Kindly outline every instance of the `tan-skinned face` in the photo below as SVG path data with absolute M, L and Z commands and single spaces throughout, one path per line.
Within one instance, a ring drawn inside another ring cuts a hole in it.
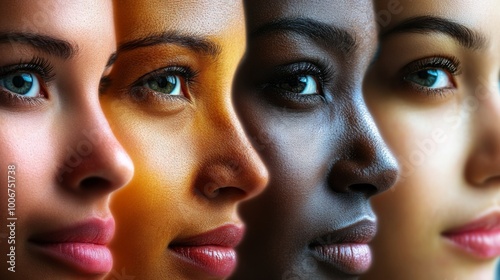
M 61 259 L 48 257 L 35 242 L 38 236 L 86 222 L 90 219 L 110 220 L 111 214 L 109 207 L 109 196 L 111 192 L 124 185 L 131 179 L 133 172 L 132 162 L 114 136 L 100 107 L 98 88 L 109 57 L 115 50 L 114 24 L 112 20 L 112 3 L 108 1 L 6 1 L 9 5 L 3 5 L 0 14 L 0 36 L 17 34 L 17 39 L 0 42 L 0 128 L 0 197 L 2 225 L 0 235 L 0 251 L 2 255 L 0 279 L 102 279 L 106 273 L 86 273 Z M 7 167 L 15 163 L 15 183 L 16 205 L 15 215 L 18 219 L 15 232 L 16 273 L 8 271 L 5 255 L 13 244 L 7 244 L 7 228 L 4 223 L 7 217 Z M 6 71 L 8 67 L 18 69 L 14 74 L 22 72 L 36 78 L 41 88 L 23 97 L 6 89 Z M 67 53 L 44 50 L 30 36 L 43 36 L 64 42 L 73 50 Z M 46 78 L 41 72 L 51 72 Z M 30 70 L 28 65 L 37 66 Z
M 111 84 L 102 99 L 106 114 L 119 138 L 130 153 L 136 167 L 136 175 L 126 190 L 116 195 L 112 202 L 113 211 L 117 216 L 117 235 L 113 245 L 115 260 L 115 270 L 144 279 L 203 279 L 208 277 L 204 273 L 184 264 L 168 248 L 173 241 L 201 234 L 227 224 L 242 225 L 235 211 L 238 202 L 260 193 L 267 181 L 267 172 L 245 135 L 232 106 L 231 96 L 232 80 L 237 66 L 245 50 L 245 35 L 243 9 L 241 3 L 230 1 L 116 1 L 115 10 L 118 46 L 154 34 L 167 34 L 172 37 L 187 37 L 201 39 L 216 49 L 204 50 L 189 43 L 161 43 L 119 51 L 111 76 Z M 136 83 L 147 74 L 167 69 L 181 77 L 183 97 L 154 92 Z
M 493 279 L 495 258 L 480 258 L 459 248 L 443 237 L 443 233 L 469 223 L 480 217 L 500 210 L 500 128 L 498 124 L 500 116 L 500 102 L 498 85 L 500 68 L 500 36 L 496 33 L 499 25 L 500 1 L 465 1 L 400 1 L 401 7 L 391 9 L 396 12 L 389 21 L 386 15 L 378 22 L 383 24 L 381 32 L 385 34 L 408 19 L 420 16 L 433 16 L 453 21 L 470 29 L 482 37 L 483 47 L 471 48 L 442 32 L 395 32 L 381 37 L 381 50 L 379 58 L 368 75 L 365 84 L 365 99 L 384 137 L 399 160 L 402 170 L 401 179 L 392 192 L 388 192 L 374 199 L 373 204 L 379 219 L 379 232 L 373 244 L 374 260 L 372 270 L 362 279 Z M 419 65 L 433 64 L 430 68 L 442 70 L 440 81 L 435 82 L 442 91 L 419 87 L 408 80 L 409 74 L 420 70 Z M 388 10 L 389 1 L 376 1 L 377 11 Z

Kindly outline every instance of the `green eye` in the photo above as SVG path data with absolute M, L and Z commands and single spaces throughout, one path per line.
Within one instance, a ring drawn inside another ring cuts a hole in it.
M 318 94 L 318 87 L 316 79 L 310 75 L 298 75 L 300 76 L 295 76 L 278 82 L 276 86 L 280 89 L 290 92 L 303 95 Z
M 152 90 L 163 94 L 174 95 L 182 95 L 180 78 L 176 75 L 159 75 L 146 80 L 145 86 Z
M 439 69 L 427 69 L 412 73 L 404 77 L 405 80 L 416 84 L 420 86 L 432 89 L 439 89 L 448 88 L 452 86 L 450 79 L 446 71 Z
M 20 72 L 12 74 L 0 78 L 0 86 L 15 94 L 20 95 L 26 97 L 37 97 L 40 92 L 40 84 L 36 75 L 26 72 Z

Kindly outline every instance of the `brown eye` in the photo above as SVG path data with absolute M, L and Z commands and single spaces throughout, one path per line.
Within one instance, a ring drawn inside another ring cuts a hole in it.
M 276 85 L 279 89 L 284 90 L 288 92 L 304 95 L 315 94 L 319 94 L 318 84 L 315 78 L 311 75 L 298 75 L 300 76 L 295 76 L 279 81 Z

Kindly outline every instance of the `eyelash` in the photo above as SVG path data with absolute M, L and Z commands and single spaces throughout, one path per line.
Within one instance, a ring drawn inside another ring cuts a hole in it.
M 198 72 L 194 71 L 190 67 L 180 66 L 170 66 L 155 70 L 144 75 L 123 90 L 125 91 L 137 100 L 146 100 L 151 97 L 160 102 L 165 101 L 171 101 L 174 99 L 179 99 L 179 97 L 163 94 L 158 93 L 154 91 L 145 88 L 145 84 L 149 79 L 153 78 L 157 78 L 161 76 L 165 76 L 169 75 L 180 76 L 182 85 L 181 86 L 182 90 L 186 92 L 188 87 L 195 83 L 196 77 L 198 76 Z M 190 96 L 185 96 L 186 99 Z
M 317 62 L 299 62 L 277 67 L 274 71 L 273 77 L 261 85 L 259 91 L 270 91 L 274 94 L 268 95 L 272 99 L 278 98 L 277 103 L 282 106 L 293 108 L 295 107 L 302 108 L 316 105 L 319 100 L 323 101 L 325 100 L 324 96 L 325 94 L 324 90 L 333 78 L 334 72 L 332 68 L 325 65 L 329 65 L 330 64 L 321 61 Z M 302 95 L 291 92 L 278 88 L 277 84 L 287 79 L 288 78 L 302 76 L 307 76 L 308 74 L 316 79 L 318 88 L 318 94 Z
M 455 57 L 439 56 L 424 58 L 410 63 L 405 66 L 402 70 L 400 75 L 400 79 L 405 85 L 417 90 L 425 93 L 430 96 L 444 96 L 449 89 L 430 89 L 426 87 L 417 85 L 411 82 L 406 80 L 406 77 L 411 74 L 421 71 L 435 69 L 443 70 L 450 74 L 449 79 L 450 78 L 452 83 L 456 86 L 454 81 L 450 76 L 456 76 L 461 74 L 461 67 L 459 59 Z
M 46 84 L 50 83 L 55 77 L 54 68 L 50 62 L 44 58 L 39 57 L 35 56 L 30 61 L 26 62 L 21 61 L 17 64 L 5 66 L 0 67 L 0 77 L 2 77 L 20 72 L 28 72 L 34 74 L 44 82 L 40 84 L 42 93 L 40 93 L 44 98 L 48 98 L 46 91 Z M 17 94 L 12 93 L 7 90 L 0 90 L 6 94 L 9 102 L 16 104 L 17 101 L 30 106 L 35 106 L 40 104 L 42 98 L 27 97 L 21 96 Z

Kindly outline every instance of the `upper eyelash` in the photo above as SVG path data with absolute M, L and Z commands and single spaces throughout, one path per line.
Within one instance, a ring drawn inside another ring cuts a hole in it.
M 330 82 L 333 77 L 333 68 L 326 66 L 328 67 L 322 66 L 330 64 L 324 63 L 298 62 L 300 63 L 294 63 L 283 66 L 278 67 L 275 71 L 275 78 L 271 79 L 271 81 L 264 84 L 263 86 L 266 87 L 272 84 L 279 82 L 285 78 L 294 75 L 313 75 L 318 78 L 321 88 L 325 88 L 323 87 Z
M 192 70 L 191 68 L 182 66 L 169 66 L 171 67 L 166 67 L 155 70 L 146 74 L 142 76 L 130 85 L 129 84 L 129 88 L 140 86 L 143 86 L 145 82 L 149 79 L 153 77 L 159 77 L 163 75 L 181 75 L 182 77 L 188 85 L 193 82 L 198 73 Z
M 51 81 L 55 78 L 54 67 L 47 59 L 39 57 L 33 57 L 30 61 L 26 62 L 21 61 L 17 64 L 0 67 L 0 76 L 4 76 L 15 73 L 24 71 L 29 72 L 33 72 L 38 75 L 43 79 L 46 84 Z
M 451 75 L 455 76 L 461 74 L 461 69 L 460 62 L 457 58 L 453 57 L 439 56 L 433 56 L 435 57 L 424 58 L 410 63 L 405 66 L 402 71 L 401 75 L 403 78 L 410 74 L 420 71 L 424 70 L 433 69 L 441 69 L 449 71 Z

